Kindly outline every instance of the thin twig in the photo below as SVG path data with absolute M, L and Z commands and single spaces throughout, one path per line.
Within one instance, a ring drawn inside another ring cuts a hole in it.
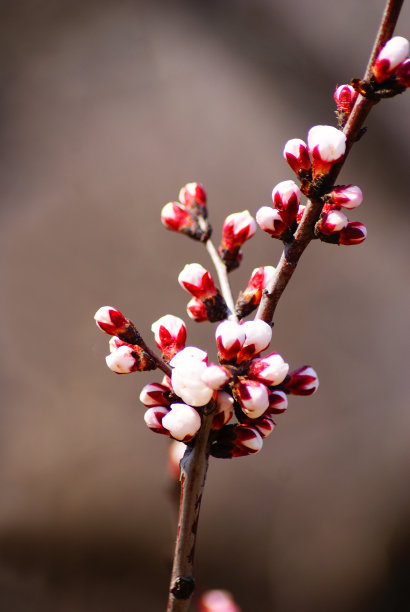
M 306 210 L 292 242 L 285 245 L 273 279 L 261 301 L 255 318 L 271 322 L 276 308 L 280 298 L 295 270 L 302 254 L 314 236 L 314 227 L 319 217 L 323 207 L 322 201 L 313 199 L 307 202 Z M 346 153 L 340 162 L 332 167 L 327 178 L 327 184 L 331 186 L 336 180 L 353 144 L 356 140 L 362 126 L 375 102 L 359 95 L 343 131 L 346 136 Z M 365 78 L 369 77 L 371 69 L 378 51 L 391 37 L 398 19 L 403 0 L 388 0 L 378 31 L 374 47 L 365 74 Z
M 210 239 L 207 239 L 205 246 L 211 258 L 217 273 L 221 291 L 230 312 L 228 319 L 237 321 L 238 320 L 235 313 L 235 308 L 231 290 L 226 267 L 219 255 L 214 245 Z

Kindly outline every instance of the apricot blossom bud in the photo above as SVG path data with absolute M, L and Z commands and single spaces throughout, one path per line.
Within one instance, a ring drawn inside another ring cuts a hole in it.
M 367 230 L 364 224 L 360 222 L 349 222 L 345 228 L 340 232 L 339 244 L 344 245 L 356 245 L 362 243 L 366 238 L 367 234 Z
M 205 190 L 201 184 L 196 182 L 190 182 L 185 185 L 180 189 L 178 197 L 181 203 L 185 205 L 188 209 L 204 217 L 208 216 L 207 215 L 206 207 L 207 201 L 207 195 Z
M 400 65 L 407 57 L 409 53 L 409 41 L 405 38 L 400 36 L 396 36 L 388 40 L 379 53 L 372 69 L 373 74 L 377 82 L 380 83 L 390 77 L 393 73 L 396 67 Z
M 106 356 L 106 362 L 108 367 L 114 372 L 118 374 L 125 374 L 137 371 L 142 371 L 151 370 L 156 368 L 156 364 L 153 358 L 149 355 L 139 346 L 132 346 L 124 344 Z
M 271 353 L 270 355 L 251 361 L 248 373 L 249 376 L 261 382 L 263 382 L 269 385 L 278 385 L 283 381 L 288 373 L 289 368 L 289 364 L 285 363 L 282 357 L 277 353 Z
M 233 213 L 226 218 L 223 225 L 222 234 L 222 242 L 218 249 L 219 254 L 227 267 L 228 271 L 231 271 L 239 266 L 242 256 L 240 248 L 244 243 L 255 234 L 256 228 L 256 223 L 254 219 L 250 214 L 248 210 L 238 213 Z
M 289 165 L 295 173 L 301 176 L 307 173 L 311 168 L 311 162 L 306 143 L 302 139 L 295 138 L 287 141 L 283 150 L 283 155 Z
M 229 363 L 234 361 L 245 340 L 245 333 L 244 326 L 230 320 L 226 320 L 219 324 L 215 332 L 216 342 L 221 363 Z
M 169 361 L 177 353 L 185 347 L 186 335 L 186 326 L 181 318 L 169 314 L 162 317 L 152 324 L 151 329 L 155 336 L 155 341 L 157 345 L 161 350 L 164 357 Z
M 339 209 L 334 209 L 327 212 L 323 213 L 320 219 L 317 224 L 317 228 L 322 234 L 326 235 L 330 235 L 334 233 L 339 232 L 347 226 L 348 222 L 348 218 Z
M 283 219 L 289 226 L 295 218 L 297 213 L 301 194 L 300 190 L 294 181 L 290 180 L 279 182 L 272 190 L 272 199 L 274 206 L 281 214 Z
M 256 453 L 260 451 L 263 445 L 263 441 L 262 437 L 255 427 L 244 424 L 238 424 L 236 425 L 227 425 L 217 432 L 216 436 L 210 447 L 210 454 L 215 457 L 222 458 L 229 458 L 243 456 Z
M 234 390 L 235 397 L 239 402 L 243 411 L 248 417 L 253 419 L 261 416 L 267 409 L 269 405 L 269 394 L 268 389 L 264 384 L 254 380 L 246 379 L 242 379 L 235 385 Z
M 147 407 L 166 406 L 170 403 L 168 399 L 170 393 L 170 389 L 164 385 L 157 383 L 150 383 L 145 385 L 141 391 L 139 398 L 142 404 L 143 404 Z
M 231 375 L 228 368 L 214 364 L 210 364 L 207 368 L 202 375 L 201 379 L 210 389 L 217 390 L 223 388 L 226 383 L 231 379 Z
M 192 407 L 183 403 L 171 403 L 171 410 L 162 418 L 162 426 L 169 431 L 172 437 L 177 440 L 184 442 L 188 442 L 192 440 L 200 428 L 201 426 L 201 418 L 197 411 Z
M 277 389 L 270 389 L 269 392 L 269 406 L 267 412 L 269 414 L 280 414 L 286 411 L 288 406 L 288 401 L 286 393 L 284 391 Z
M 255 320 L 253 321 L 247 321 L 242 325 L 243 331 L 245 334 L 245 340 L 237 356 L 237 363 L 242 363 L 243 361 L 247 361 L 257 356 L 269 346 L 272 336 L 272 329 L 269 324 L 261 320 Z
M 342 185 L 333 188 L 329 195 L 331 204 L 336 206 L 340 206 L 349 209 L 353 209 L 357 207 L 362 203 L 363 199 L 363 195 L 361 190 L 358 186 L 352 185 Z
M 193 297 L 188 303 L 186 308 L 188 316 L 193 320 L 197 322 L 203 322 L 209 320 L 207 314 L 205 305 L 200 299 Z
M 201 265 L 197 263 L 190 264 L 187 264 L 178 276 L 178 281 L 182 288 L 192 295 L 202 300 L 215 296 L 218 292 L 211 274 Z
M 296 221 L 298 225 L 301 221 L 306 208 L 306 206 L 304 205 L 299 205 L 298 210 L 296 217 Z
M 294 395 L 310 395 L 317 391 L 319 384 L 319 382 L 317 374 L 313 368 L 309 366 L 302 366 L 289 374 L 283 385 L 283 387 L 287 393 Z
M 271 207 L 263 206 L 256 212 L 256 221 L 261 229 L 273 237 L 279 238 L 288 227 L 285 215 L 280 211 Z
M 169 436 L 170 432 L 162 426 L 162 422 L 163 418 L 167 415 L 170 409 L 165 406 L 155 406 L 157 407 L 152 407 L 147 410 L 144 415 L 144 420 L 149 429 L 151 429 L 153 432 Z
M 140 343 L 142 339 L 132 322 L 128 319 L 117 309 L 111 306 L 103 306 L 95 313 L 94 318 L 98 327 L 107 334 L 117 336 L 122 340 L 127 343 L 135 345 Z
M 334 94 L 334 98 L 338 111 L 342 112 L 346 119 L 350 113 L 352 109 L 358 94 L 351 85 L 346 84 L 336 87 Z
M 202 381 L 202 376 L 207 368 L 203 355 L 207 358 L 207 354 L 196 347 L 188 347 L 177 353 L 170 363 L 172 370 L 171 379 L 174 392 L 187 404 L 191 406 L 202 406 L 208 403 L 212 397 L 213 393 L 212 389 Z
M 206 234 L 201 228 L 197 220 L 184 205 L 178 202 L 169 202 L 161 209 L 161 220 L 164 226 L 169 230 L 185 234 L 194 239 L 199 240 L 203 240 Z
M 231 395 L 224 391 L 218 391 L 217 396 L 217 407 L 213 421 L 212 426 L 212 430 L 219 430 L 230 421 L 233 415 L 233 407 L 234 401 Z
M 333 165 L 342 159 L 346 149 L 346 137 L 344 133 L 333 126 L 319 125 L 311 128 L 308 133 L 308 145 L 313 161 L 313 177 L 314 179 L 328 172 Z
M 251 277 L 245 290 L 239 294 L 235 309 L 236 314 L 241 318 L 246 316 L 252 312 L 259 304 L 261 300 L 263 292 L 273 279 L 275 272 L 275 268 L 272 266 L 262 266 L 253 270 Z
M 275 423 L 272 418 L 269 414 L 265 414 L 260 417 L 252 421 L 252 425 L 260 434 L 263 439 L 264 439 L 272 433 L 275 427 Z

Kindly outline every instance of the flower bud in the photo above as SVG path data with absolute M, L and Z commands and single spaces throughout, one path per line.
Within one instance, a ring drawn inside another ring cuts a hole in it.
M 226 320 L 219 324 L 215 332 L 216 342 L 221 363 L 227 363 L 234 362 L 238 353 L 242 346 L 245 340 L 245 333 L 244 326 L 230 320 Z
M 397 81 L 399 85 L 406 88 L 410 87 L 410 59 L 405 59 L 397 68 L 395 74 Z
M 329 195 L 330 199 L 330 203 L 336 206 L 340 206 L 349 209 L 353 209 L 357 207 L 362 203 L 363 199 L 362 191 L 358 186 L 350 185 L 342 185 L 333 188 Z
M 256 222 L 250 214 L 248 210 L 238 213 L 234 213 L 230 215 L 225 219 L 222 232 L 222 242 L 218 249 L 219 254 L 227 267 L 228 272 L 238 267 L 242 258 L 240 247 L 250 238 L 255 234 L 256 228 Z
M 208 403 L 212 397 L 213 391 L 200 379 L 207 368 L 206 362 L 201 357 L 201 353 L 206 357 L 206 353 L 195 347 L 187 347 L 181 351 L 174 357 L 170 363 L 172 370 L 171 379 L 174 392 L 187 404 L 191 406 L 202 406 Z
M 299 205 L 297 214 L 296 219 L 297 224 L 299 224 L 301 221 L 306 208 L 306 206 L 304 205 Z
M 180 462 L 185 453 L 187 446 L 182 442 L 175 440 L 171 440 L 168 450 L 168 470 L 171 477 L 174 481 L 179 481 L 180 477 Z M 169 434 L 168 430 L 165 431 Z
M 193 320 L 197 322 L 203 322 L 209 320 L 207 316 L 206 307 L 204 303 L 198 298 L 193 297 L 187 304 L 187 313 L 189 317 Z
M 409 41 L 403 37 L 399 36 L 396 36 L 387 41 L 387 42 L 381 50 L 372 68 L 373 75 L 378 83 L 380 83 L 390 77 L 393 73 L 396 67 L 400 65 L 407 57 L 409 53 Z
M 345 228 L 340 232 L 339 244 L 344 245 L 354 245 L 362 243 L 366 239 L 367 231 L 365 225 L 359 222 L 349 222 Z
M 310 395 L 317 391 L 319 384 L 318 377 L 314 369 L 309 366 L 304 366 L 291 372 L 285 381 L 283 387 L 287 393 L 294 395 Z
M 256 212 L 256 220 L 260 228 L 272 236 L 278 238 L 284 233 L 288 226 L 285 217 L 281 211 L 267 206 L 263 206 Z
M 224 391 L 218 391 L 217 396 L 217 407 L 213 421 L 212 426 L 212 430 L 219 430 L 230 421 L 233 416 L 233 407 L 234 401 L 231 395 Z
M 179 197 L 180 202 L 195 213 L 205 217 L 207 216 L 207 211 L 206 207 L 207 201 L 207 195 L 205 190 L 201 184 L 196 182 L 187 183 L 187 184 L 180 189 L 178 199 Z
M 216 390 L 223 388 L 226 383 L 230 380 L 231 374 L 228 368 L 214 364 L 210 364 L 201 376 L 201 380 L 211 389 Z
M 308 133 L 308 145 L 313 161 L 313 177 L 314 179 L 328 172 L 333 165 L 342 159 L 346 149 L 346 137 L 343 132 L 332 126 L 319 125 L 311 128 Z
M 194 438 L 201 426 L 201 418 L 197 411 L 191 406 L 181 403 L 171 404 L 171 410 L 162 418 L 162 426 L 169 431 L 173 438 L 183 442 L 189 442 Z
M 189 211 L 185 206 L 178 202 L 169 202 L 161 209 L 161 220 L 164 226 L 169 230 L 185 234 L 194 239 L 201 240 L 204 238 L 205 233 L 200 227 L 197 220 Z
M 272 336 L 272 330 L 270 325 L 261 320 L 255 320 L 253 321 L 246 321 L 242 326 L 245 336 L 245 340 L 237 356 L 237 364 L 252 359 L 258 355 L 269 346 Z
M 141 391 L 139 398 L 142 404 L 143 404 L 147 407 L 166 406 L 170 403 L 168 399 L 170 392 L 169 388 L 159 383 L 151 383 L 146 385 L 145 385 Z
M 272 266 L 264 266 L 254 269 L 246 289 L 240 293 L 236 304 L 235 311 L 239 318 L 245 317 L 253 311 L 259 304 L 261 300 L 263 292 L 272 281 L 275 274 L 275 268 Z
M 252 422 L 253 427 L 258 431 L 263 439 L 264 439 L 272 433 L 275 427 L 275 423 L 269 414 L 265 414 L 258 418 L 259 419 L 254 419 Z
M 253 419 L 261 416 L 267 409 L 269 405 L 269 395 L 268 388 L 262 383 L 252 380 L 244 378 L 234 386 L 234 391 L 235 397 L 240 404 L 243 411 L 248 417 Z
M 261 382 L 263 382 L 269 385 L 278 385 L 284 380 L 289 370 L 289 366 L 278 353 L 272 353 L 271 354 L 259 359 L 251 361 L 248 373 L 249 376 Z
M 347 226 L 348 222 L 348 218 L 338 209 L 334 209 L 327 212 L 322 213 L 322 215 L 316 226 L 319 232 L 325 235 L 330 235 L 336 232 L 339 232 Z
M 279 182 L 272 190 L 272 199 L 274 206 L 281 213 L 282 219 L 287 223 L 285 224 L 290 225 L 296 217 L 300 200 L 301 193 L 295 182 L 291 180 Z
M 162 317 L 152 324 L 151 329 L 155 336 L 155 341 L 158 347 L 160 348 L 165 359 L 170 360 L 177 353 L 185 347 L 186 335 L 186 326 L 181 318 L 169 314 Z
M 283 151 L 283 155 L 287 162 L 295 173 L 301 176 L 305 175 L 311 168 L 311 162 L 306 143 L 300 139 L 295 138 L 287 141 Z
M 114 372 L 118 374 L 125 374 L 137 371 L 151 370 L 156 368 L 156 364 L 153 358 L 143 351 L 142 347 L 136 346 L 123 345 L 106 356 L 106 362 L 108 367 Z
M 131 345 L 123 341 L 119 338 L 116 336 L 112 336 L 109 341 L 109 349 L 111 353 L 118 349 L 121 346 L 129 346 L 134 347 L 134 345 Z
M 169 408 L 165 406 L 157 406 L 148 409 L 144 415 L 144 420 L 149 429 L 156 433 L 158 433 L 169 436 L 169 431 L 163 427 L 162 422 L 163 418 L 168 414 Z
M 94 318 L 98 327 L 107 334 L 117 336 L 126 343 L 134 345 L 139 344 L 142 340 L 140 335 L 131 321 L 124 316 L 120 311 L 113 307 L 109 306 L 102 307 L 95 313 Z
M 351 85 L 345 84 L 346 85 L 337 86 L 334 95 L 334 99 L 336 103 L 337 108 L 339 112 L 343 113 L 345 122 L 348 117 L 353 107 L 356 100 L 358 94 Z
M 233 598 L 229 592 L 224 590 L 210 590 L 203 593 L 198 602 L 199 606 L 198 612 L 241 612 L 239 607 L 235 603 Z
M 218 292 L 211 274 L 201 265 L 197 263 L 190 264 L 187 264 L 178 276 L 178 281 L 182 288 L 192 295 L 202 300 L 215 296 Z
M 261 436 L 257 429 L 247 425 L 238 424 L 236 425 L 228 425 L 220 429 L 210 447 L 210 454 L 215 457 L 222 458 L 229 458 L 243 456 L 256 453 L 260 451 L 263 445 L 263 441 Z
M 286 393 L 284 391 L 277 389 L 269 390 L 269 406 L 267 412 L 269 414 L 280 414 L 286 411 L 288 406 L 288 401 Z

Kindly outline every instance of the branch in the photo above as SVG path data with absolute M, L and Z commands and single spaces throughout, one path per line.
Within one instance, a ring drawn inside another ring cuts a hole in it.
M 262 299 L 255 318 L 269 323 L 271 322 L 280 298 L 295 270 L 302 254 L 314 236 L 314 227 L 319 218 L 324 204 L 318 199 L 311 199 L 307 204 L 304 215 L 291 243 L 286 243 L 277 267 L 275 276 Z M 343 131 L 346 136 L 346 153 L 340 162 L 332 167 L 327 177 L 326 183 L 330 186 L 334 184 L 353 145 L 356 140 L 363 124 L 376 101 L 365 98 L 359 95 Z M 371 73 L 371 68 L 380 49 L 391 37 L 397 22 L 403 0 L 388 0 L 379 28 L 373 49 L 366 70 L 364 79 L 368 79 Z
M 230 311 L 229 319 L 237 321 L 238 320 L 235 313 L 235 307 L 229 282 L 227 270 L 225 265 L 221 259 L 214 245 L 209 238 L 206 242 L 206 248 L 211 258 L 217 273 L 221 290 L 221 292 Z

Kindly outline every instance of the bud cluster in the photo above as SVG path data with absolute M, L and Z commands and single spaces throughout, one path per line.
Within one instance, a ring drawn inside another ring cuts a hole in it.
M 207 199 L 206 193 L 203 187 L 198 183 L 188 183 L 179 191 L 179 201 L 171 201 L 164 206 L 161 211 L 161 220 L 163 224 L 167 229 L 181 233 L 205 243 L 211 234 L 211 228 L 206 220 L 207 216 L 207 209 L 206 205 Z

